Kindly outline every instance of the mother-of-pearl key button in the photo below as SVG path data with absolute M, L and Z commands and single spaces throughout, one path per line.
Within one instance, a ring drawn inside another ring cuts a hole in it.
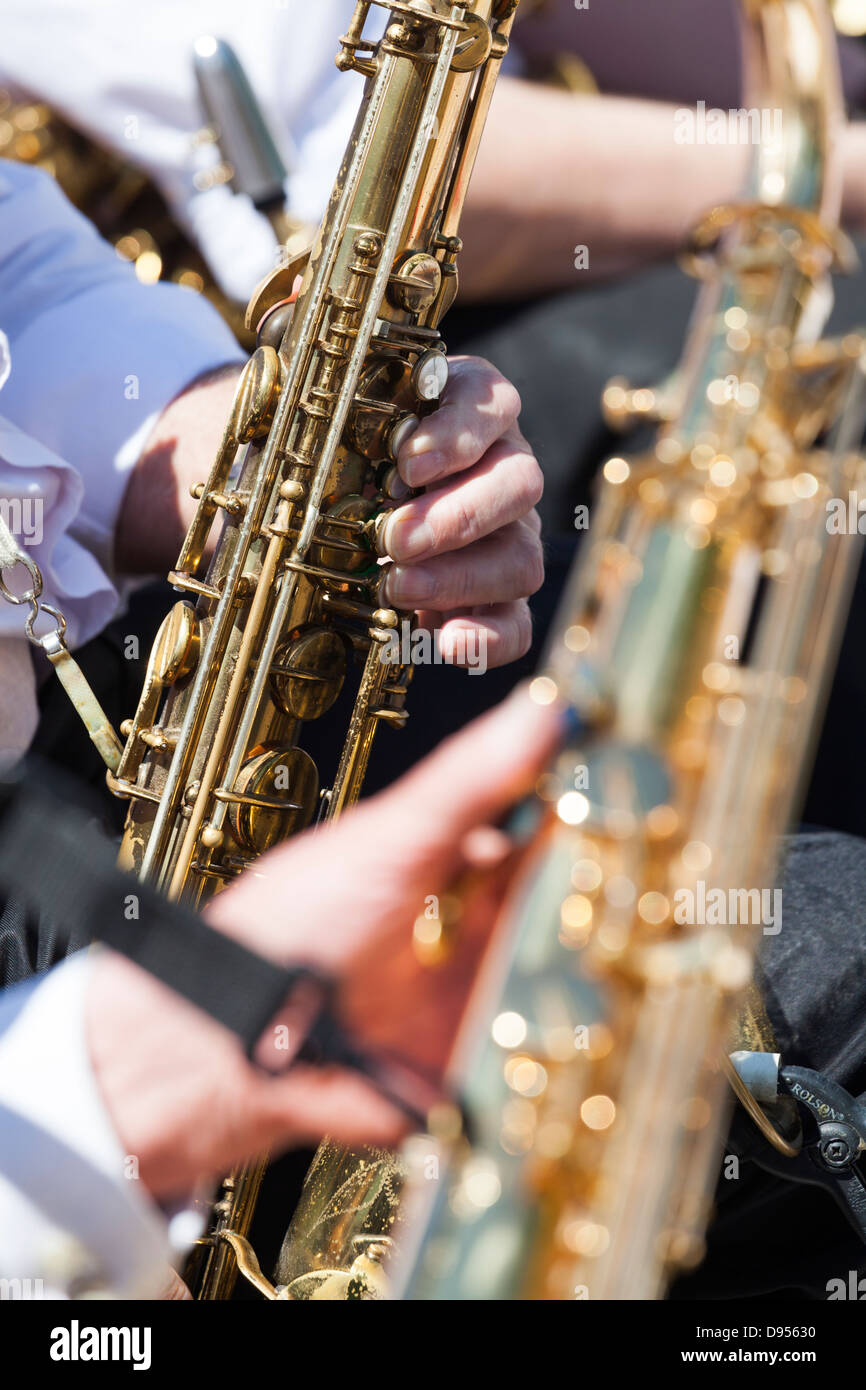
M 397 421 L 392 428 L 388 440 L 388 448 L 391 458 L 396 459 L 400 449 L 405 442 L 417 428 L 420 422 L 419 417 L 413 414 L 407 414 Z
M 433 401 L 439 399 L 447 383 L 449 375 L 449 366 L 445 354 L 437 350 L 430 350 L 422 355 L 415 364 L 412 374 L 412 384 L 418 397 L 423 401 Z
M 385 472 L 381 485 L 381 490 L 385 497 L 396 502 L 404 501 L 412 494 L 412 488 L 401 478 L 396 463 Z

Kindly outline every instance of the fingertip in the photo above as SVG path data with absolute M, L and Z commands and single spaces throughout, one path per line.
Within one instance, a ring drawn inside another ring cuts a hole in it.
M 430 451 L 435 447 L 435 441 L 428 422 L 419 420 L 414 429 L 401 440 L 397 454 L 397 461 L 400 468 L 406 462 L 420 455 Z
M 398 470 L 405 483 L 412 488 L 419 488 L 428 485 L 447 473 L 448 460 L 445 455 L 432 447 L 432 440 L 425 434 L 421 445 L 412 452 L 403 454 L 398 462 Z

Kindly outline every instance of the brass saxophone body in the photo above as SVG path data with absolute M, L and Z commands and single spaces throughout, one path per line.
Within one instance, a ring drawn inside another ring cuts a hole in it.
M 376 730 L 383 723 L 401 726 L 411 670 L 380 659 L 396 627 L 410 618 L 380 603 L 379 530 L 389 510 L 405 495 L 394 464 L 400 440 L 437 401 L 448 374 L 438 323 L 456 294 L 460 212 L 499 64 L 506 51 L 518 0 L 359 0 L 337 57 L 338 66 L 368 77 L 359 115 L 323 222 L 308 257 L 288 258 L 254 293 L 247 316 L 259 342 L 242 376 L 211 477 L 193 491 L 200 503 L 170 582 L 182 595 L 157 634 L 136 716 L 123 726 L 127 746 L 109 787 L 130 802 L 121 860 L 171 896 L 199 905 L 273 844 L 320 819 L 330 819 L 358 798 Z M 232 1173 L 222 1193 L 196 1278 L 200 1297 L 226 1297 L 235 1279 L 235 1249 L 242 1251 L 265 1162 Z M 327 715 L 355 665 L 361 670 L 327 787 L 301 744 L 305 723 Z M 365 37 L 370 9 L 387 11 L 383 38 Z M 223 523 L 212 555 L 207 540 L 216 521 Z M 293 285 L 304 276 L 294 305 Z
M 396 1291 L 408 1299 L 650 1299 L 660 1297 L 673 1271 L 699 1262 L 727 1112 L 724 1060 L 763 932 L 778 926 L 760 890 L 775 890 L 778 846 L 802 781 L 859 554 L 856 536 L 829 534 L 827 504 L 861 479 L 863 343 L 819 341 L 830 303 L 829 271 L 849 255 L 838 233 L 839 179 L 832 146 L 841 114 L 834 39 L 823 0 L 743 0 L 743 29 L 754 111 L 781 111 L 781 139 L 765 134 L 757 145 L 745 202 L 712 213 L 695 237 L 695 260 L 706 281 L 683 361 L 680 400 L 647 456 L 608 461 L 588 533 L 532 693 L 543 703 L 560 696 L 577 710 L 584 729 L 549 767 L 524 811 L 537 825 L 508 898 L 455 1051 L 450 1077 L 474 1121 L 472 1140 L 449 1148 L 427 1135 L 411 1143 Z M 617 385 L 608 394 L 607 407 L 619 411 L 648 402 Z

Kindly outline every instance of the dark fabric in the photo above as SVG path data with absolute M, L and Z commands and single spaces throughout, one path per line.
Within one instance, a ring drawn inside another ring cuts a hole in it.
M 331 984 L 310 969 L 286 969 L 245 948 L 240 942 L 209 927 L 199 915 L 120 872 L 102 834 L 85 820 L 80 809 L 48 791 L 35 779 L 21 778 L 0 801 L 0 889 L 16 895 L 36 917 L 58 924 L 77 941 L 97 938 L 127 957 L 236 1034 L 249 1055 L 299 981 L 317 982 L 322 1005 L 330 998 Z M 315 1031 L 323 1061 L 328 1058 L 328 1036 L 321 1017 Z
M 762 972 L 762 990 L 774 1029 L 787 1063 L 818 1069 L 856 1095 L 866 1090 L 866 840 L 847 835 L 803 833 L 788 840 L 782 888 L 782 928 L 776 937 L 768 937 Z
M 118 729 L 122 720 L 133 713 L 143 684 L 146 661 L 158 628 L 175 595 L 165 582 L 146 585 L 132 596 L 127 612 L 76 653 L 113 726 Z M 100 823 L 107 839 L 121 835 L 127 804 L 105 794 L 104 767 L 57 677 L 52 672 L 39 691 L 40 722 L 32 748 L 35 775 L 51 778 L 58 773 L 72 774 L 78 799 L 90 789 L 89 811 Z M 43 913 L 38 920 L 18 900 L 0 897 L 0 988 L 47 969 L 86 945 L 90 937 L 77 931 L 62 930 Z M 129 636 L 137 638 L 138 656 L 132 657 Z
M 23 904 L 14 899 L 4 901 L 0 897 L 0 988 L 21 982 L 35 973 L 44 971 L 68 954 L 82 947 L 86 942 L 82 939 L 69 940 L 66 932 L 61 931 L 46 918 L 38 919 L 26 910 Z
M 789 839 L 782 885 L 782 929 L 776 937 L 767 937 L 759 983 L 784 1062 L 818 1070 L 856 1096 L 866 1090 L 866 841 L 848 835 L 807 833 Z M 742 1162 L 738 1178 L 718 1180 L 716 1218 L 709 1233 L 709 1256 L 696 1273 L 679 1281 L 672 1294 L 677 1298 L 783 1297 L 826 1300 L 829 1279 L 847 1279 L 850 1270 L 866 1273 L 866 1250 L 829 1194 L 811 1186 L 783 1183 L 749 1162 Z

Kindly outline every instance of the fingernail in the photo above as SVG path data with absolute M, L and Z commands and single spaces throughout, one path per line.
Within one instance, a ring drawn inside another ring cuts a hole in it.
M 434 595 L 436 585 L 435 577 L 429 570 L 422 567 L 407 567 L 396 565 L 390 569 L 386 585 L 386 593 L 389 602 L 399 606 L 408 607 L 421 604 Z
M 424 521 L 413 520 L 410 516 L 403 514 L 403 509 L 398 508 L 394 513 L 386 529 L 386 541 L 388 552 L 395 561 L 402 561 L 417 558 L 432 550 L 434 545 L 434 537 L 430 526 Z
M 401 460 L 416 457 L 426 453 L 432 452 L 434 445 L 434 440 L 429 430 L 419 423 L 414 430 L 400 445 L 399 456 Z
M 402 456 L 400 464 L 400 473 L 409 486 L 413 488 L 424 486 L 442 474 L 445 464 L 444 455 L 437 451 L 425 451 L 407 456 Z

